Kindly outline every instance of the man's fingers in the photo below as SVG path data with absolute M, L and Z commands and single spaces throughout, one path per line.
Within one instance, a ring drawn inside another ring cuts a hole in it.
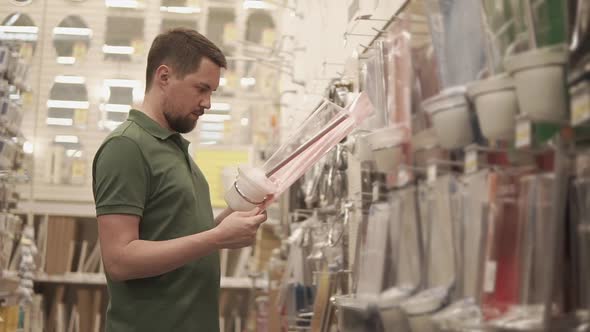
M 241 212 L 240 211 L 240 216 L 245 217 L 250 217 L 255 216 L 261 212 L 261 209 L 259 207 L 255 207 L 255 208 L 249 211 Z

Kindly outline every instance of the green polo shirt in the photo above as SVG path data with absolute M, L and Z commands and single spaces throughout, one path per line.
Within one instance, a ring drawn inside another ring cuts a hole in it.
M 93 187 L 97 216 L 111 214 L 125 214 L 140 216 L 139 239 L 159 242 L 205 231 L 214 227 L 214 220 L 207 181 L 188 153 L 189 142 L 180 135 L 163 128 L 142 112 L 131 110 L 128 119 L 110 134 L 99 149 L 93 162 Z M 218 302 L 220 277 L 219 256 L 217 252 L 168 273 L 159 276 L 122 282 L 116 282 L 107 278 L 110 300 L 107 312 L 106 332 L 162 332 L 166 331 L 183 332 L 219 332 L 219 307 Z

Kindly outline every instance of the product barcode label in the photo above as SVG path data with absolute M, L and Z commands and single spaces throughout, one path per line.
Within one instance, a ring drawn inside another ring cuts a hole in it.
M 467 173 L 473 173 L 477 171 L 478 167 L 478 154 L 476 150 L 471 150 L 466 153 L 465 158 L 464 172 Z
M 586 94 L 585 95 L 577 97 L 572 100 L 571 113 L 571 124 L 574 126 L 578 125 L 590 119 L 590 95 Z
M 437 176 L 437 166 L 434 164 L 430 165 L 429 164 L 427 171 L 427 183 L 432 183 L 436 180 Z
M 516 146 L 517 148 L 521 148 L 530 147 L 531 143 L 531 122 L 527 120 L 521 120 L 517 122 L 516 131 Z
M 488 261 L 487 263 L 486 261 L 485 273 L 484 288 L 484 292 L 489 293 L 494 292 L 495 288 L 496 281 L 497 267 L 497 262 L 493 261 Z

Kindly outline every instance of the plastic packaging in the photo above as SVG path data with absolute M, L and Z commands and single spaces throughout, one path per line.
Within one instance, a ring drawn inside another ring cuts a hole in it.
M 443 0 L 426 0 L 426 5 L 433 44 L 438 61 L 443 89 L 465 84 L 474 80 L 478 77 L 486 65 L 485 45 L 484 36 L 482 29 L 480 1 L 466 0 L 447 1 Z
M 345 110 L 328 101 L 324 101 L 281 147 L 275 152 L 263 166 L 264 174 L 274 173 L 268 177 L 277 185 L 275 198 L 283 192 L 298 179 L 312 166 L 356 127 L 369 116 L 373 113 L 373 107 L 366 93 L 360 93 Z M 318 133 L 324 133 L 323 136 L 318 137 Z M 301 152 L 294 156 L 295 151 Z M 290 159 L 291 155 L 295 158 Z
M 237 210 L 248 209 L 257 205 L 267 205 L 271 203 L 283 192 L 302 176 L 330 150 L 363 121 L 373 113 L 373 107 L 366 93 L 360 93 L 346 109 L 340 107 L 326 100 L 311 114 L 295 132 L 269 159 L 260 170 L 249 170 L 245 179 L 237 178 L 235 183 L 226 194 L 226 203 Z M 241 191 L 240 186 L 261 190 L 253 190 L 250 194 L 255 196 L 250 197 Z M 265 196 L 262 201 L 257 199 Z M 270 185 L 269 180 L 274 185 Z
M 371 206 L 367 228 L 367 235 L 364 248 L 360 253 L 360 273 L 358 282 L 357 295 L 360 298 L 375 298 L 380 294 L 383 289 L 383 283 L 385 271 L 386 249 L 389 232 L 390 218 L 392 211 L 390 203 L 376 203 Z
M 554 180 L 552 175 L 548 174 L 533 175 L 522 178 L 520 182 L 522 193 L 519 199 L 519 222 L 521 229 L 520 265 L 521 269 L 520 276 L 520 303 L 524 305 L 544 305 L 551 288 L 551 274 L 546 272 L 547 258 L 552 254 L 547 250 L 553 247 L 547 244 L 554 242 L 550 239 L 555 235 L 551 232 L 552 218 L 552 209 L 555 205 L 552 198 Z
M 374 107 L 374 114 L 366 120 L 362 127 L 369 130 L 386 126 L 389 120 L 389 115 L 386 90 L 384 55 L 383 42 L 377 41 L 374 48 L 369 51 L 367 58 L 361 61 L 361 78 L 365 91 Z

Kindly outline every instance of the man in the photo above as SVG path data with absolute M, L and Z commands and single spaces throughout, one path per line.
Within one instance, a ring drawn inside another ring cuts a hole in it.
M 226 59 L 220 50 L 210 41 L 194 30 L 176 29 L 160 35 L 155 39 L 149 52 L 146 74 L 146 93 L 141 111 L 131 110 L 128 119 L 108 136 L 96 154 L 93 165 L 93 185 L 98 221 L 98 231 L 110 298 L 106 321 L 106 332 L 167 332 L 219 332 L 218 300 L 220 273 L 218 250 L 222 248 L 238 248 L 252 245 L 259 225 L 266 220 L 266 215 L 258 210 L 234 213 L 226 212 L 214 219 L 206 180 L 188 153 L 188 142 L 180 134 L 192 131 L 198 120 L 210 106 L 211 93 L 218 88 L 221 68 L 226 68 Z

